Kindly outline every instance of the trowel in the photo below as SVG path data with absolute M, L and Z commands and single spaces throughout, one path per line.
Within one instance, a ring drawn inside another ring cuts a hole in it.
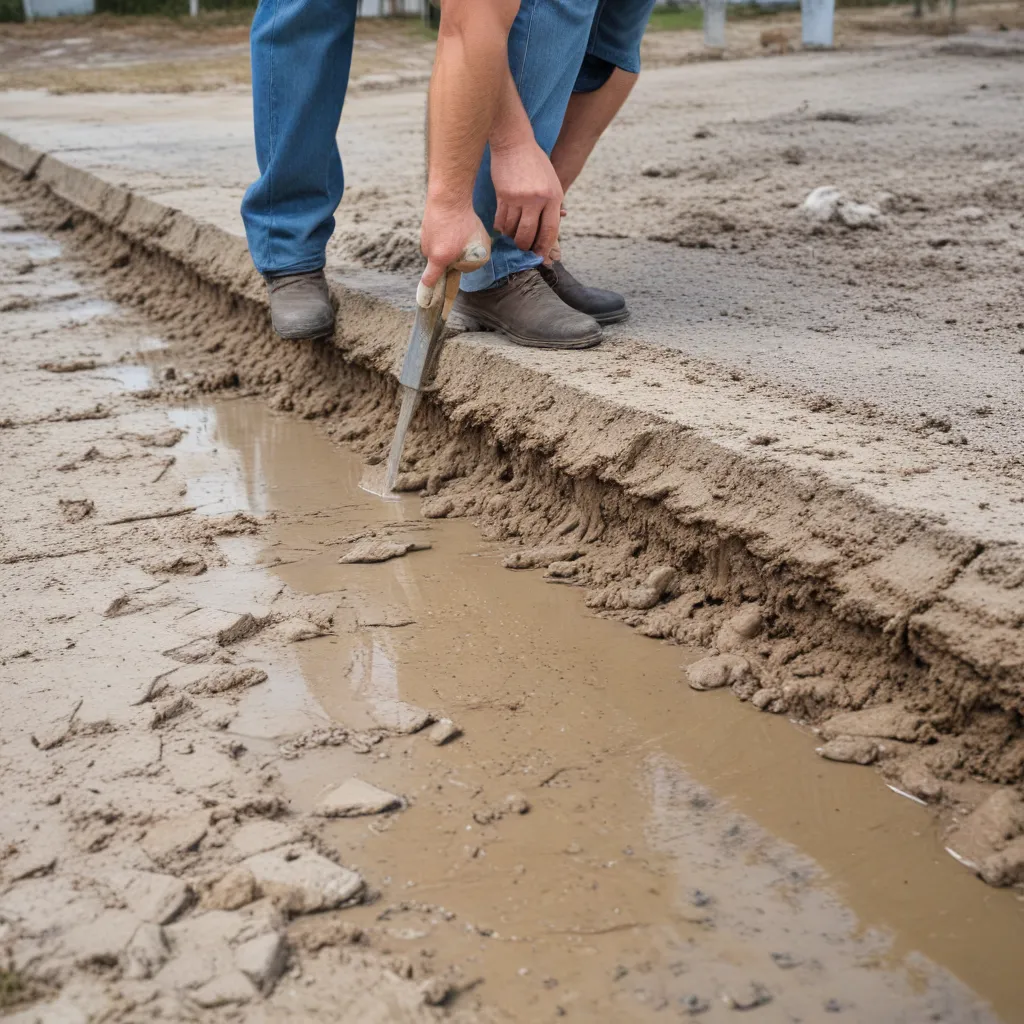
M 383 492 L 386 496 L 393 491 L 398 475 L 407 432 L 424 389 L 431 383 L 441 347 L 441 341 L 449 314 L 459 290 L 462 275 L 480 268 L 490 257 L 490 241 L 482 234 L 467 243 L 459 260 L 450 266 L 432 289 L 420 282 L 417 289 L 415 319 L 399 378 L 400 412 L 384 478 Z

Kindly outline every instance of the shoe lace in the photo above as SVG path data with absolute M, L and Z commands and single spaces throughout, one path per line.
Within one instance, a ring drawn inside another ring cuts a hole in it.
M 522 295 L 528 296 L 542 292 L 547 292 L 549 287 L 537 268 L 529 268 L 509 275 L 509 280 Z

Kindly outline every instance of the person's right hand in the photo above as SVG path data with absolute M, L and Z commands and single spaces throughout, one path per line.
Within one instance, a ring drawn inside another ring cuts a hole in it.
M 421 230 L 421 251 L 428 260 L 420 282 L 429 289 L 435 286 L 448 267 L 459 262 L 468 244 L 476 239 L 487 246 L 488 234 L 473 209 L 468 197 L 466 202 L 453 204 L 440 197 L 432 197 L 428 194 Z
M 563 191 L 557 175 L 544 151 L 532 139 L 506 148 L 491 147 L 491 175 L 498 201 L 494 225 L 495 230 L 513 239 L 519 249 L 532 251 L 546 260 L 558 236 Z

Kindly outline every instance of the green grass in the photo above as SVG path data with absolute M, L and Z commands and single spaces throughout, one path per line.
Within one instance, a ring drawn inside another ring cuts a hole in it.
M 656 8 L 652 15 L 647 29 L 652 32 L 669 31 L 701 30 L 703 26 L 703 10 L 698 4 L 689 4 L 685 6 Z M 728 20 L 763 17 L 788 8 L 798 9 L 800 0 L 793 0 L 792 4 L 781 4 L 768 7 L 753 3 L 729 4 L 727 15 Z
M 29 999 L 32 994 L 30 986 L 26 984 L 24 979 L 16 970 L 5 968 L 0 968 L 0 1011 L 15 1007 Z

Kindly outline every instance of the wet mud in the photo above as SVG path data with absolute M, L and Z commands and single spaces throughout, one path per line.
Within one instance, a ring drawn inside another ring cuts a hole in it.
M 741 1010 L 760 1020 L 1011 1021 L 1024 1013 L 1016 969 L 1024 939 L 1022 905 L 1014 892 L 987 890 L 943 851 L 944 829 L 929 809 L 893 797 L 874 774 L 812 758 L 820 737 L 722 693 L 697 693 L 686 681 L 706 649 L 648 636 L 607 615 L 666 597 L 652 564 L 629 587 L 612 575 L 598 591 L 573 587 L 571 543 L 537 552 L 498 530 L 485 537 L 467 519 L 425 518 L 417 495 L 385 503 L 359 488 L 366 464 L 351 448 L 285 406 L 203 397 L 189 345 L 111 302 L 58 247 L 5 211 L 4 288 L 4 357 L 12 382 L 0 438 L 11 473 L 3 503 L 3 709 L 0 934 L 17 1021 L 36 1021 L 43 1009 L 111 1019 L 505 1020 L 728 1020 Z M 365 542 L 409 547 L 402 556 L 373 564 L 343 560 Z

